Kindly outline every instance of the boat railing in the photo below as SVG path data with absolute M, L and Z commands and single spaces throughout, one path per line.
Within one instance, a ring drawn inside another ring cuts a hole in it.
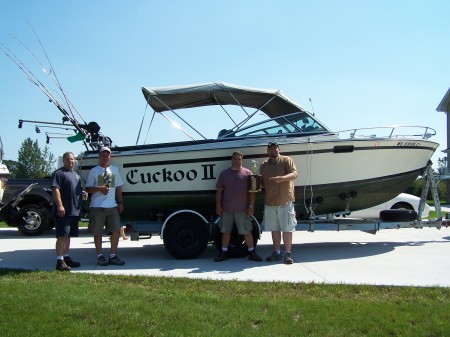
M 394 126 L 375 127 L 365 128 L 358 128 L 340 131 L 335 133 L 341 138 L 355 139 L 382 138 L 392 138 L 399 139 L 404 138 L 427 139 L 431 137 L 436 135 L 436 131 L 430 127 L 418 126 Z

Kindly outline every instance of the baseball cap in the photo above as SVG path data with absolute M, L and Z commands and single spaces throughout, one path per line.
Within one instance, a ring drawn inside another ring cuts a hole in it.
M 109 147 L 104 146 L 104 147 L 101 148 L 99 152 L 100 153 L 104 152 L 105 151 L 109 151 L 107 152 L 111 153 L 111 151 Z
M 269 142 L 268 144 L 268 148 L 272 147 L 273 146 L 277 147 L 278 148 L 279 148 L 279 144 L 278 143 L 274 141 L 275 142 Z

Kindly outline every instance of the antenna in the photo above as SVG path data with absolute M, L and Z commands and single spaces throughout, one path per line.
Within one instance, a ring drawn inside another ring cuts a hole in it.
M 312 99 L 310 97 L 309 99 L 311 106 L 312 111 L 312 115 L 315 116 L 315 113 L 314 108 L 312 103 Z
M 0 138 L 0 162 L 2 162 L 3 157 L 4 153 L 3 149 L 3 145 L 1 137 Z

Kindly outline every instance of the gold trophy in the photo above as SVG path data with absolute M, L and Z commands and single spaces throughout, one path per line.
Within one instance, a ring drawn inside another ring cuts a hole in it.
M 253 174 L 248 176 L 248 186 L 249 192 L 254 193 L 259 192 L 260 190 L 260 182 L 261 176 L 258 175 L 258 162 L 254 160 L 252 160 L 252 165 L 251 170 Z

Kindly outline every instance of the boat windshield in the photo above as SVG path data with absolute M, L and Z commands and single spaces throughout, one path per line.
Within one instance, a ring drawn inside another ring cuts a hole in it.
M 234 136 L 238 137 L 268 135 L 298 133 L 308 133 L 312 132 L 315 133 L 330 132 L 327 129 L 309 115 L 303 112 L 298 112 L 267 120 L 241 129 L 240 129 L 232 133 L 228 133 L 223 137 Z

